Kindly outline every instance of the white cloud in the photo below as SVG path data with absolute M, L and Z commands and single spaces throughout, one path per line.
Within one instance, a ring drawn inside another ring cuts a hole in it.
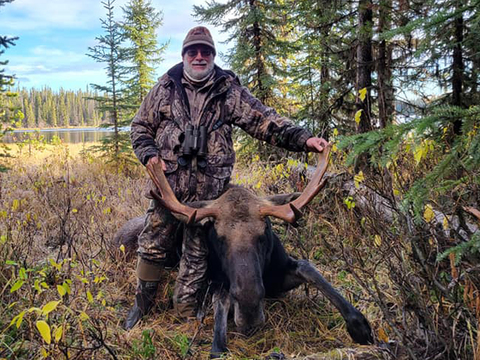
M 97 63 L 86 55 L 89 46 L 97 45 L 95 36 L 103 35 L 100 20 L 106 18 L 106 11 L 99 0 L 16 0 L 0 9 L 0 21 L 3 33 L 10 33 L 21 36 L 14 50 L 7 50 L 5 57 L 10 61 L 6 69 L 7 73 L 16 74 L 22 85 L 39 87 L 46 85 L 55 88 L 61 87 L 74 89 L 89 83 L 101 83 L 105 78 L 104 64 Z M 164 60 L 157 70 L 158 77 L 175 64 L 181 61 L 181 45 L 188 30 L 198 24 L 193 16 L 193 4 L 205 4 L 205 0 L 186 0 L 181 3 L 163 0 L 152 0 L 152 5 L 164 13 L 163 26 L 158 29 L 158 43 L 171 42 L 163 56 Z M 217 46 L 217 53 L 226 51 L 227 46 L 220 43 L 227 36 L 214 27 L 206 24 L 211 31 Z M 116 0 L 114 4 L 116 17 L 122 18 L 121 7 L 126 5 L 129 0 Z M 223 67 L 221 60 L 217 57 L 217 63 Z
M 13 31 L 28 30 L 61 29 L 87 29 L 98 20 L 97 14 L 102 14 L 102 6 L 100 2 L 96 0 L 67 1 L 63 0 L 51 0 L 47 1 L 31 0 L 18 0 L 6 5 L 1 11 L 1 16 L 10 18 L 2 22 L 2 27 Z

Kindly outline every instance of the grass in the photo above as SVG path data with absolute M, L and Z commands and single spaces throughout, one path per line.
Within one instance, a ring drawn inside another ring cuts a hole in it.
M 170 310 L 170 297 L 175 279 L 175 272 L 165 274 L 164 286 L 158 297 L 158 306 L 154 313 L 129 332 L 123 330 L 122 323 L 134 299 L 135 263 L 112 245 L 111 240 L 115 232 L 126 220 L 144 213 L 148 202 L 142 195 L 147 176 L 141 166 L 118 169 L 91 155 L 82 155 L 83 146 L 50 145 L 33 153 L 18 148 L 10 164 L 11 170 L 1 176 L 0 270 L 0 358 L 13 359 L 177 359 L 181 358 L 207 359 L 212 340 L 213 318 L 210 308 L 203 322 L 181 323 Z M 266 301 L 266 325 L 249 339 L 235 333 L 233 323 L 229 324 L 228 344 L 230 351 L 229 359 L 261 359 L 273 352 L 281 352 L 289 356 L 300 356 L 353 346 L 339 313 L 316 292 L 301 287 L 282 299 Z M 316 239 L 327 226 L 311 214 L 309 225 L 297 230 L 276 222 L 277 231 L 289 236 L 285 241 L 286 248 L 296 256 L 317 259 L 318 268 L 368 316 L 368 302 L 355 300 L 354 295 L 364 299 L 361 289 L 349 275 L 337 276 L 339 269 L 321 254 L 325 250 Z M 272 188 L 289 191 L 301 178 L 292 171 L 299 165 L 291 163 L 287 168 L 250 166 L 247 173 L 240 168 L 234 178 L 259 192 L 270 192 Z M 47 324 L 48 330 L 40 330 L 42 324 Z

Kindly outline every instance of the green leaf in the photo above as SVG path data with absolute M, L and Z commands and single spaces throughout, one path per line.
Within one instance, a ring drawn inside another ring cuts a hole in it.
M 25 268 L 21 267 L 23 268 L 20 268 L 19 273 L 19 278 L 25 280 L 27 279 L 26 271 Z
M 10 293 L 12 293 L 16 291 L 21 288 L 24 283 L 24 280 L 17 280 L 10 290 Z
M 36 322 L 36 326 L 42 337 L 47 344 L 50 344 L 51 342 L 51 335 L 50 326 L 44 321 L 41 320 Z

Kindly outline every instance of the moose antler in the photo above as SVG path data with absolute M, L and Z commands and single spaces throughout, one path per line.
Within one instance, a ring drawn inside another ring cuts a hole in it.
M 181 203 L 177 199 L 166 178 L 162 167 L 162 163 L 161 162 L 154 164 L 148 163 L 146 167 L 149 174 L 152 180 L 161 194 L 161 198 L 155 191 L 150 191 L 150 194 L 165 207 L 174 213 L 182 215 L 187 218 L 186 223 L 189 225 L 198 222 L 207 217 L 217 217 L 217 209 L 213 208 L 203 208 L 197 209 Z
M 325 180 L 321 181 L 327 169 L 330 149 L 328 145 L 322 152 L 318 154 L 318 162 L 316 170 L 312 178 L 300 196 L 294 200 L 284 205 L 270 205 L 262 206 L 258 209 L 261 216 L 273 216 L 290 223 L 295 223 L 302 215 L 301 208 L 307 205 L 318 193 L 325 184 Z

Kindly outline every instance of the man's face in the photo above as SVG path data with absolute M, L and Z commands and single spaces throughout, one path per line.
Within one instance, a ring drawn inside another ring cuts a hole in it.
M 204 78 L 210 74 L 214 67 L 214 54 L 211 48 L 205 45 L 194 45 L 187 48 L 186 52 L 184 53 L 183 58 L 184 69 L 190 77 L 196 80 L 200 80 Z

